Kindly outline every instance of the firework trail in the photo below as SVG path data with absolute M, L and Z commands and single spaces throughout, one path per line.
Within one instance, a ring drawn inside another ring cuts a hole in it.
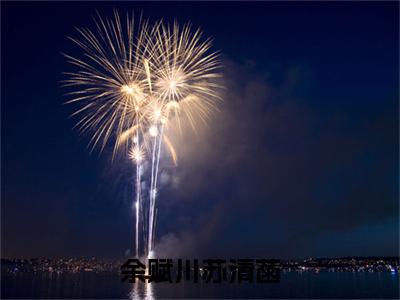
M 71 98 L 67 103 L 77 103 L 81 106 L 72 114 L 79 117 L 76 127 L 83 133 L 91 133 L 90 143 L 93 148 L 100 145 L 100 153 L 109 143 L 113 144 L 113 157 L 118 150 L 125 152 L 136 165 L 135 190 L 135 253 L 138 258 L 140 251 L 140 242 L 144 240 L 143 250 L 146 255 L 153 255 L 155 242 L 156 207 L 158 176 L 160 172 L 161 149 L 164 143 L 175 164 L 177 163 L 176 151 L 166 133 L 171 126 L 171 120 L 175 119 L 180 129 L 182 118 L 186 118 L 191 125 L 196 130 L 195 122 L 197 118 L 206 122 L 208 115 L 216 106 L 220 86 L 217 82 L 220 66 L 217 53 L 210 52 L 211 40 L 202 41 L 202 34 L 200 30 L 192 31 L 190 24 L 180 27 L 176 22 L 172 25 L 159 21 L 150 27 L 147 21 L 142 21 L 135 26 L 134 18 L 128 14 L 122 20 L 115 10 L 113 18 L 101 18 L 99 14 L 94 18 L 95 30 L 77 29 L 80 38 L 70 38 L 84 54 L 79 58 L 64 54 L 67 59 L 77 70 L 65 74 L 69 77 L 64 82 L 64 86 L 74 89 L 68 93 Z M 148 210 L 142 196 L 142 165 L 148 158 L 151 162 L 150 182 Z M 144 231 L 140 241 L 140 224 Z
M 197 30 L 192 33 L 190 24 L 180 28 L 176 22 L 171 26 L 160 21 L 154 26 L 150 40 L 153 57 L 149 60 L 152 78 L 157 96 L 159 108 L 155 110 L 154 123 L 155 133 L 152 156 L 152 170 L 149 219 L 149 234 L 148 247 L 150 254 L 154 249 L 155 223 L 155 213 L 160 156 L 165 127 L 172 115 L 176 116 L 180 127 L 179 113 L 183 112 L 195 130 L 194 116 L 196 115 L 205 120 L 208 114 L 215 106 L 215 101 L 218 97 L 217 92 L 219 86 L 213 81 L 221 75 L 217 72 L 219 66 L 217 53 L 208 53 L 211 46 L 211 40 L 201 41 L 201 31 Z

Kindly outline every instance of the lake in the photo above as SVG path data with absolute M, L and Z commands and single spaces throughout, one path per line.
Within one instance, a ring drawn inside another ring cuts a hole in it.
M 231 283 L 216 284 L 210 283 L 156 283 L 148 284 L 138 283 L 134 284 L 122 283 L 118 274 L 112 273 L 95 273 L 87 272 L 76 274 L 34 273 L 25 273 L 13 275 L 2 275 L 1 293 L 3 298 L 28 298 L 32 299 L 39 298 L 102 298 L 149 299 L 172 298 L 395 298 L 399 298 L 399 278 L 398 274 L 371 272 L 356 273 L 348 272 L 321 272 L 317 274 L 310 272 L 293 272 L 281 272 L 281 278 L 279 283 Z

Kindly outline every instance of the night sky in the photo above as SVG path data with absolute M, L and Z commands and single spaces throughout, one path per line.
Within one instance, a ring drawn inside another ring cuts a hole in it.
M 111 145 L 103 154 L 87 149 L 89 138 L 72 129 L 76 120 L 68 118 L 75 108 L 62 103 L 67 100 L 60 82 L 65 78 L 62 72 L 72 70 L 60 53 L 80 54 L 66 36 L 77 36 L 74 26 L 91 27 L 96 8 L 103 16 L 111 16 L 113 7 L 124 13 L 133 11 L 154 21 L 162 17 L 169 21 L 189 22 L 214 38 L 214 49 L 222 51 L 224 68 L 224 101 L 210 119 L 207 127 L 202 126 L 197 134 L 187 129 L 173 139 L 178 145 L 178 168 L 165 170 L 159 200 L 157 236 L 160 254 L 187 257 L 302 257 L 398 255 L 399 246 L 398 159 L 399 31 L 398 2 L 376 3 L 372 2 L 248 3 L 77 3 L 1 2 L 2 47 L 1 90 L 2 170 L 1 209 L 2 257 L 75 256 L 124 257 L 133 244 L 133 220 L 131 208 L 134 172 L 131 163 L 121 158 L 111 163 Z

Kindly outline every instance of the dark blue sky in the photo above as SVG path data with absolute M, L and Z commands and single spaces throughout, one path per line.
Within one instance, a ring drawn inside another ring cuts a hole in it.
M 90 154 L 86 146 L 89 139 L 72 130 L 75 121 L 67 118 L 74 108 L 62 104 L 66 99 L 60 86 L 64 71 L 70 70 L 60 51 L 80 55 L 66 36 L 75 35 L 74 26 L 91 27 L 96 8 L 103 15 L 111 15 L 114 7 L 122 13 L 135 11 L 154 21 L 162 17 L 169 21 L 190 22 L 214 38 L 214 48 L 223 52 L 226 89 L 220 113 L 211 118 L 209 128 L 198 135 L 184 135 L 179 167 L 171 175 L 179 180 L 179 187 L 166 187 L 161 191 L 157 234 L 161 245 L 178 249 L 188 257 L 195 255 L 304 257 L 308 256 L 397 255 L 399 226 L 398 185 L 398 45 L 399 39 L 397 2 L 226 3 L 156 3 L 78 3 L 2 2 L 2 74 L 1 78 L 2 172 L 2 256 L 74 256 L 87 255 L 118 257 L 131 247 L 133 234 L 130 201 L 132 170 L 123 160 L 111 164 L 108 151 L 99 157 L 96 152 Z

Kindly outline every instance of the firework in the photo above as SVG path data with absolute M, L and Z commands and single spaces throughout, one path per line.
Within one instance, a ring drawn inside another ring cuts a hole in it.
M 184 114 L 195 129 L 194 116 L 196 115 L 205 120 L 208 114 L 215 106 L 215 101 L 218 97 L 217 91 L 219 86 L 214 81 L 220 76 L 219 71 L 218 53 L 208 53 L 211 46 L 211 40 L 200 41 L 202 35 L 199 29 L 192 33 L 190 24 L 180 27 L 176 22 L 172 25 L 166 24 L 160 21 L 153 27 L 147 40 L 151 46 L 147 48 L 152 50 L 151 59 L 147 59 L 149 81 L 153 83 L 153 93 L 158 100 L 151 119 L 154 136 L 152 155 L 152 167 L 150 193 L 149 232 L 148 247 L 149 251 L 154 251 L 155 213 L 160 154 L 163 139 L 176 163 L 176 157 L 175 150 L 166 135 L 164 139 L 164 132 L 170 118 L 175 116 L 180 127 L 180 113 Z
M 182 117 L 188 120 L 195 130 L 195 117 L 205 121 L 208 115 L 216 106 L 219 86 L 216 80 L 220 76 L 218 54 L 210 52 L 211 40 L 207 39 L 203 41 L 200 29 L 192 31 L 190 24 L 180 27 L 176 22 L 172 25 L 159 21 L 152 26 L 146 21 L 139 22 L 135 27 L 134 17 L 128 14 L 122 19 L 116 11 L 112 19 L 103 19 L 98 15 L 94 18 L 95 30 L 77 28 L 80 38 L 69 38 L 82 50 L 83 55 L 76 57 L 65 54 L 69 62 L 77 69 L 73 72 L 65 73 L 68 77 L 63 84 L 73 89 L 68 95 L 72 98 L 66 103 L 76 103 L 81 104 L 73 115 L 79 117 L 76 125 L 82 133 L 91 132 L 90 143 L 92 148 L 98 145 L 101 153 L 108 143 L 113 145 L 114 153 L 118 150 L 123 150 L 136 165 L 135 194 L 135 243 L 136 255 L 139 255 L 139 231 L 141 217 L 145 231 L 144 238 L 147 242 L 143 247 L 145 254 L 154 253 L 155 229 L 155 218 L 158 178 L 162 145 L 164 144 L 175 164 L 177 163 L 176 151 L 166 133 L 171 125 L 171 120 L 176 119 L 179 129 Z M 144 210 L 141 189 L 142 177 L 142 165 L 145 160 L 151 161 L 150 183 L 148 209 Z M 148 216 L 140 216 L 146 211 Z

